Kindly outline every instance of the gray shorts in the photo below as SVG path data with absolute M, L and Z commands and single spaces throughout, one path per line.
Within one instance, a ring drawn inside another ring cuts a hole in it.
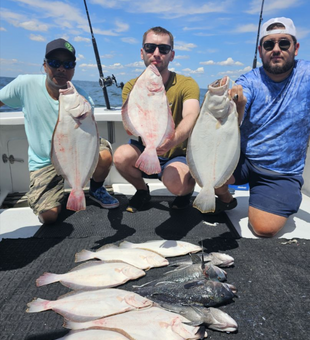
M 29 190 L 27 194 L 28 200 L 29 205 L 33 211 L 37 215 L 41 214 L 44 212 L 61 205 L 65 204 L 64 187 L 64 180 L 61 176 L 57 175 L 56 171 L 53 165 L 50 165 L 38 170 L 30 172 L 30 183 Z M 110 143 L 105 139 L 100 137 L 100 142 L 99 151 L 102 151 L 108 149 L 112 155 L 112 147 Z

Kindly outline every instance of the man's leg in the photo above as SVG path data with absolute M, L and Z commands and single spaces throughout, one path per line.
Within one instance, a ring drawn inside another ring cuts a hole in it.
M 63 189 L 64 185 L 64 181 L 62 177 L 58 176 L 53 166 L 49 165 L 41 169 L 31 172 L 30 173 L 30 183 L 29 192 L 27 193 L 29 205 L 33 211 L 38 217 L 41 223 L 50 224 L 56 221 L 61 210 L 61 206 L 64 202 L 64 194 Z

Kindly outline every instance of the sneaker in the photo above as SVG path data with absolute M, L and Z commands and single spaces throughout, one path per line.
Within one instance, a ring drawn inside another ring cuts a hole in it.
M 135 194 L 129 201 L 129 202 L 128 206 L 126 210 L 133 213 L 137 211 L 138 210 L 142 210 L 143 207 L 151 200 L 151 196 L 150 194 L 148 184 L 147 186 L 147 190 L 137 190 Z
M 233 200 L 231 202 L 227 203 L 222 202 L 221 200 L 216 197 L 216 207 L 214 212 L 207 214 L 212 214 L 216 215 L 227 210 L 231 210 L 235 208 L 236 207 L 238 203 L 236 199 L 237 198 L 233 198 Z
M 184 209 L 190 206 L 190 200 L 192 196 L 192 193 L 189 193 L 189 194 L 181 196 L 177 196 L 174 200 L 171 205 L 171 209 Z
M 89 190 L 89 198 L 93 200 L 99 204 L 104 208 L 109 209 L 115 208 L 119 206 L 119 201 L 108 193 L 104 186 L 100 187 L 100 188 L 93 192 L 94 191 Z

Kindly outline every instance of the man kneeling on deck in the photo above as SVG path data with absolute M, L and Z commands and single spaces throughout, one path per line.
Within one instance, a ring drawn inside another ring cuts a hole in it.
M 239 94 L 237 104 L 239 114 L 244 114 L 241 126 L 241 155 L 239 163 L 232 177 L 227 183 L 243 184 L 249 183 L 250 188 L 249 209 L 248 213 L 249 221 L 256 235 L 264 237 L 271 237 L 278 233 L 284 226 L 289 216 L 297 212 L 302 199 L 301 190 L 303 183 L 302 175 L 304 168 L 310 132 L 310 61 L 294 60 L 298 53 L 299 45 L 296 39 L 296 29 L 291 19 L 281 17 L 271 19 L 262 25 L 258 47 L 263 66 L 252 70 L 238 79 L 236 88 L 243 87 L 243 93 Z M 228 203 L 232 201 L 232 197 L 228 190 L 229 186 L 225 185 L 215 191 L 221 201 Z
M 58 118 L 59 98 L 59 89 L 67 89 L 67 82 L 73 78 L 76 63 L 75 50 L 71 44 L 63 39 L 57 39 L 47 43 L 45 57 L 43 65 L 46 75 L 23 75 L 19 76 L 0 91 L 0 106 L 7 105 L 16 108 L 22 107 L 25 118 L 25 129 L 29 145 L 28 158 L 30 177 L 30 189 L 28 193 L 29 204 L 42 223 L 52 223 L 56 221 L 64 201 L 64 179 L 57 174 L 50 158 L 52 136 Z M 91 180 L 89 193 L 90 197 L 105 208 L 115 208 L 119 206 L 118 200 L 111 196 L 104 187 L 103 183 L 109 172 L 112 162 L 112 150 L 109 142 L 101 138 L 100 145 L 99 159 Z M 82 95 L 93 105 L 92 99 L 80 88 L 76 87 L 77 91 Z

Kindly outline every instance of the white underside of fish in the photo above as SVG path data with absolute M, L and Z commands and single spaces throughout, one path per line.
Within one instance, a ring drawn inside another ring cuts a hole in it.
M 128 248 L 136 248 L 147 249 L 156 252 L 161 255 L 165 257 L 171 257 L 184 255 L 190 253 L 195 253 L 201 251 L 201 247 L 184 241 L 168 240 L 153 240 L 142 243 L 134 243 L 126 241 L 121 242 L 119 246 L 121 249 Z
M 169 264 L 168 260 L 164 257 L 157 253 L 149 250 L 143 249 L 121 249 L 115 245 L 108 245 L 102 247 L 95 252 L 89 251 L 85 249 L 75 255 L 75 262 L 79 262 L 84 261 L 91 259 L 99 259 L 106 262 L 109 261 L 122 261 L 130 264 L 138 268 L 142 269 L 147 270 L 153 267 L 158 267 L 165 266 Z
M 172 340 L 195 339 L 200 339 L 200 335 L 197 332 L 199 328 L 188 325 L 182 322 L 189 322 L 189 320 L 177 314 L 156 307 L 152 307 L 148 309 L 137 311 L 132 311 L 125 313 L 84 323 L 77 323 L 69 321 L 64 323 L 64 327 L 74 329 L 81 329 L 95 327 L 105 329 L 110 329 L 118 331 L 131 339 L 140 340 L 152 340 L 167 339 Z M 207 335 L 205 332 L 205 338 Z
M 90 330 L 72 331 L 70 332 L 65 336 L 61 338 L 55 339 L 58 340 L 128 340 L 129 338 L 117 332 L 112 331 L 108 330 L 98 329 L 88 329 Z
M 77 322 L 85 322 L 133 310 L 150 307 L 154 304 L 152 301 L 133 292 L 126 291 L 121 289 L 108 288 L 91 291 L 78 291 L 69 293 L 61 297 L 54 301 L 47 300 L 38 298 L 29 303 L 27 311 L 29 313 L 39 312 L 51 309 L 64 317 L 65 319 Z
M 64 274 L 45 273 L 36 280 L 37 286 L 41 286 L 60 281 L 59 282 L 68 287 L 75 290 L 88 289 L 94 289 L 114 287 L 122 284 L 132 279 L 136 279 L 145 275 L 145 271 L 123 262 L 113 262 L 89 261 L 74 268 L 70 271 Z
M 191 174 L 201 188 L 199 192 L 192 205 L 203 213 L 215 212 L 215 194 L 214 189 L 222 186 L 230 178 L 238 163 L 240 155 L 240 133 L 238 123 L 238 116 L 235 104 L 228 96 L 228 90 L 229 78 L 227 77 L 226 82 L 222 85 L 215 87 L 209 86 L 209 90 L 206 95 L 200 111 L 200 114 L 190 135 L 187 147 L 187 161 Z
M 92 175 L 98 163 L 99 151 L 99 140 L 97 127 L 91 107 L 88 101 L 81 95 L 76 90 L 72 83 L 67 83 L 68 88 L 64 90 L 60 90 L 59 103 L 59 111 L 58 120 L 54 130 L 52 141 L 51 159 L 57 173 L 67 180 L 72 189 L 67 202 L 67 209 L 77 211 L 86 209 L 85 197 L 83 188 Z
M 141 137 L 145 146 L 145 149 L 136 162 L 135 166 L 145 173 L 150 174 L 160 173 L 161 169 L 156 150 L 166 139 L 171 139 L 174 135 L 174 122 L 171 113 L 161 75 L 155 66 L 151 63 L 137 80 L 132 89 L 127 99 L 122 108 L 122 117 L 125 130 L 133 135 Z

